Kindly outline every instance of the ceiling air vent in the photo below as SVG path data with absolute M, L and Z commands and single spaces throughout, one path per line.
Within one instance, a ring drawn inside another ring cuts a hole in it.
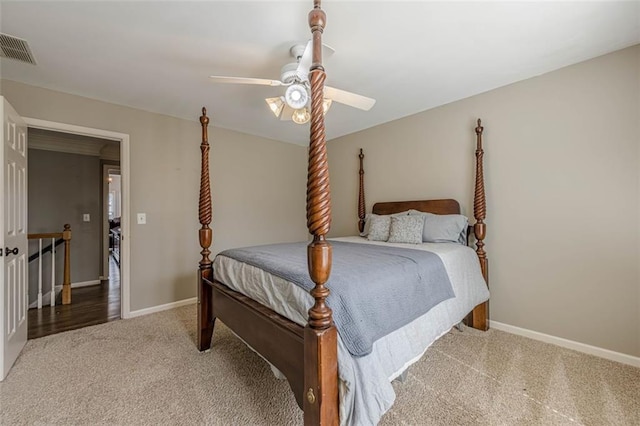
M 4 57 L 17 60 L 31 64 L 36 65 L 35 59 L 27 43 L 27 41 L 4 33 L 0 33 L 0 57 Z

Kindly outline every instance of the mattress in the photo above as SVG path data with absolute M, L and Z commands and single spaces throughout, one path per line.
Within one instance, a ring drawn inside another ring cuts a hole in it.
M 340 404 L 340 425 L 374 425 L 392 405 L 396 397 L 391 382 L 422 356 L 431 344 L 458 323 L 477 305 L 487 300 L 489 293 L 481 273 L 477 256 L 474 250 L 469 247 L 453 243 L 438 243 L 410 244 L 379 242 L 371 242 L 361 236 L 336 238 L 334 240 L 350 242 L 389 245 L 406 248 L 431 251 L 442 259 L 456 296 L 441 303 L 419 318 L 374 342 L 372 353 L 365 356 L 353 357 L 338 336 L 338 357 Z M 224 256 L 217 256 L 214 261 L 214 279 L 253 299 L 302 326 L 306 325 L 309 310 L 314 302 L 310 294 L 299 287 L 255 267 Z

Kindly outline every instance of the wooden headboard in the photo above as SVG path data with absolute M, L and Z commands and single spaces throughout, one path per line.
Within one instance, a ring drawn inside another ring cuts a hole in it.
M 489 284 L 488 261 L 485 249 L 486 225 L 484 221 L 486 217 L 486 201 L 484 185 L 483 158 L 484 154 L 482 138 L 484 128 L 479 118 L 475 129 L 476 137 L 475 165 L 476 167 L 473 210 L 475 223 L 467 228 L 467 242 L 472 229 L 475 237 L 476 251 L 485 281 Z M 382 215 L 397 213 L 412 209 L 438 214 L 461 214 L 459 203 L 452 199 L 436 200 L 405 201 L 376 203 L 372 209 L 372 213 Z M 361 234 L 365 226 L 365 219 L 364 168 L 363 163 L 364 157 L 363 150 L 360 148 L 359 159 L 360 166 L 359 170 L 358 227 Z M 488 301 L 474 308 L 472 315 L 471 313 L 466 320 L 476 329 L 487 330 L 489 326 Z
M 413 209 L 415 210 L 437 214 L 460 214 L 461 211 L 459 203 L 455 200 L 451 199 L 441 199 L 437 200 L 400 201 L 396 202 L 380 202 L 373 205 L 372 213 L 380 215 L 387 215 L 401 212 Z

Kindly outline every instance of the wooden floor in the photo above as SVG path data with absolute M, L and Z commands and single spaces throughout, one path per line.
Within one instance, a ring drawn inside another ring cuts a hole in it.
M 30 309 L 28 313 L 28 338 L 32 339 L 52 334 L 107 322 L 120 318 L 120 277 L 118 264 L 110 257 L 109 281 L 104 281 L 99 285 L 76 288 L 72 288 L 72 305 L 61 305 L 61 294 L 58 294 L 55 307 L 46 306 L 41 309 Z

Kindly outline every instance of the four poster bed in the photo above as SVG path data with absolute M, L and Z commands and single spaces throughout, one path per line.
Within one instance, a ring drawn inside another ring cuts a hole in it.
M 474 205 L 476 250 L 455 242 L 432 242 L 409 244 L 404 238 L 398 224 L 420 225 L 420 236 L 426 235 L 425 223 L 436 218 L 460 215 L 460 206 L 454 199 L 376 203 L 370 216 L 365 215 L 363 153 L 360 152 L 359 232 L 365 232 L 365 221 L 371 227 L 368 239 L 358 236 L 326 240 L 330 224 L 330 191 L 322 105 L 325 74 L 321 64 L 321 36 L 326 18 L 317 0 L 308 19 L 313 36 L 313 64 L 309 73 L 311 86 L 311 129 L 307 189 L 307 225 L 313 240 L 306 248 L 297 244 L 264 246 L 226 251 L 210 260 L 212 210 L 209 175 L 208 119 L 205 108 L 200 119 L 202 127 L 202 162 L 199 207 L 201 255 L 198 284 L 198 349 L 204 351 L 210 349 L 215 319 L 219 319 L 266 360 L 276 372 L 287 379 L 304 414 L 304 425 L 375 424 L 391 405 L 395 397 L 390 382 L 403 374 L 408 366 L 419 359 L 433 342 L 464 318 L 469 326 L 483 330 L 488 329 L 488 262 L 484 248 L 486 207 L 483 180 L 482 127 L 478 119 Z M 410 267 L 403 264 L 404 269 L 416 268 L 421 281 L 413 287 L 395 272 L 385 273 L 370 265 L 395 264 L 408 259 Z M 386 238 L 371 238 L 376 222 L 391 222 Z M 442 286 L 422 288 L 433 281 L 446 281 Z M 423 258 L 436 265 L 422 271 Z M 349 294 L 346 283 L 359 281 Z M 406 299 L 420 300 L 414 309 Z M 286 263 L 293 271 L 280 271 Z M 375 274 L 363 278 L 368 269 Z

